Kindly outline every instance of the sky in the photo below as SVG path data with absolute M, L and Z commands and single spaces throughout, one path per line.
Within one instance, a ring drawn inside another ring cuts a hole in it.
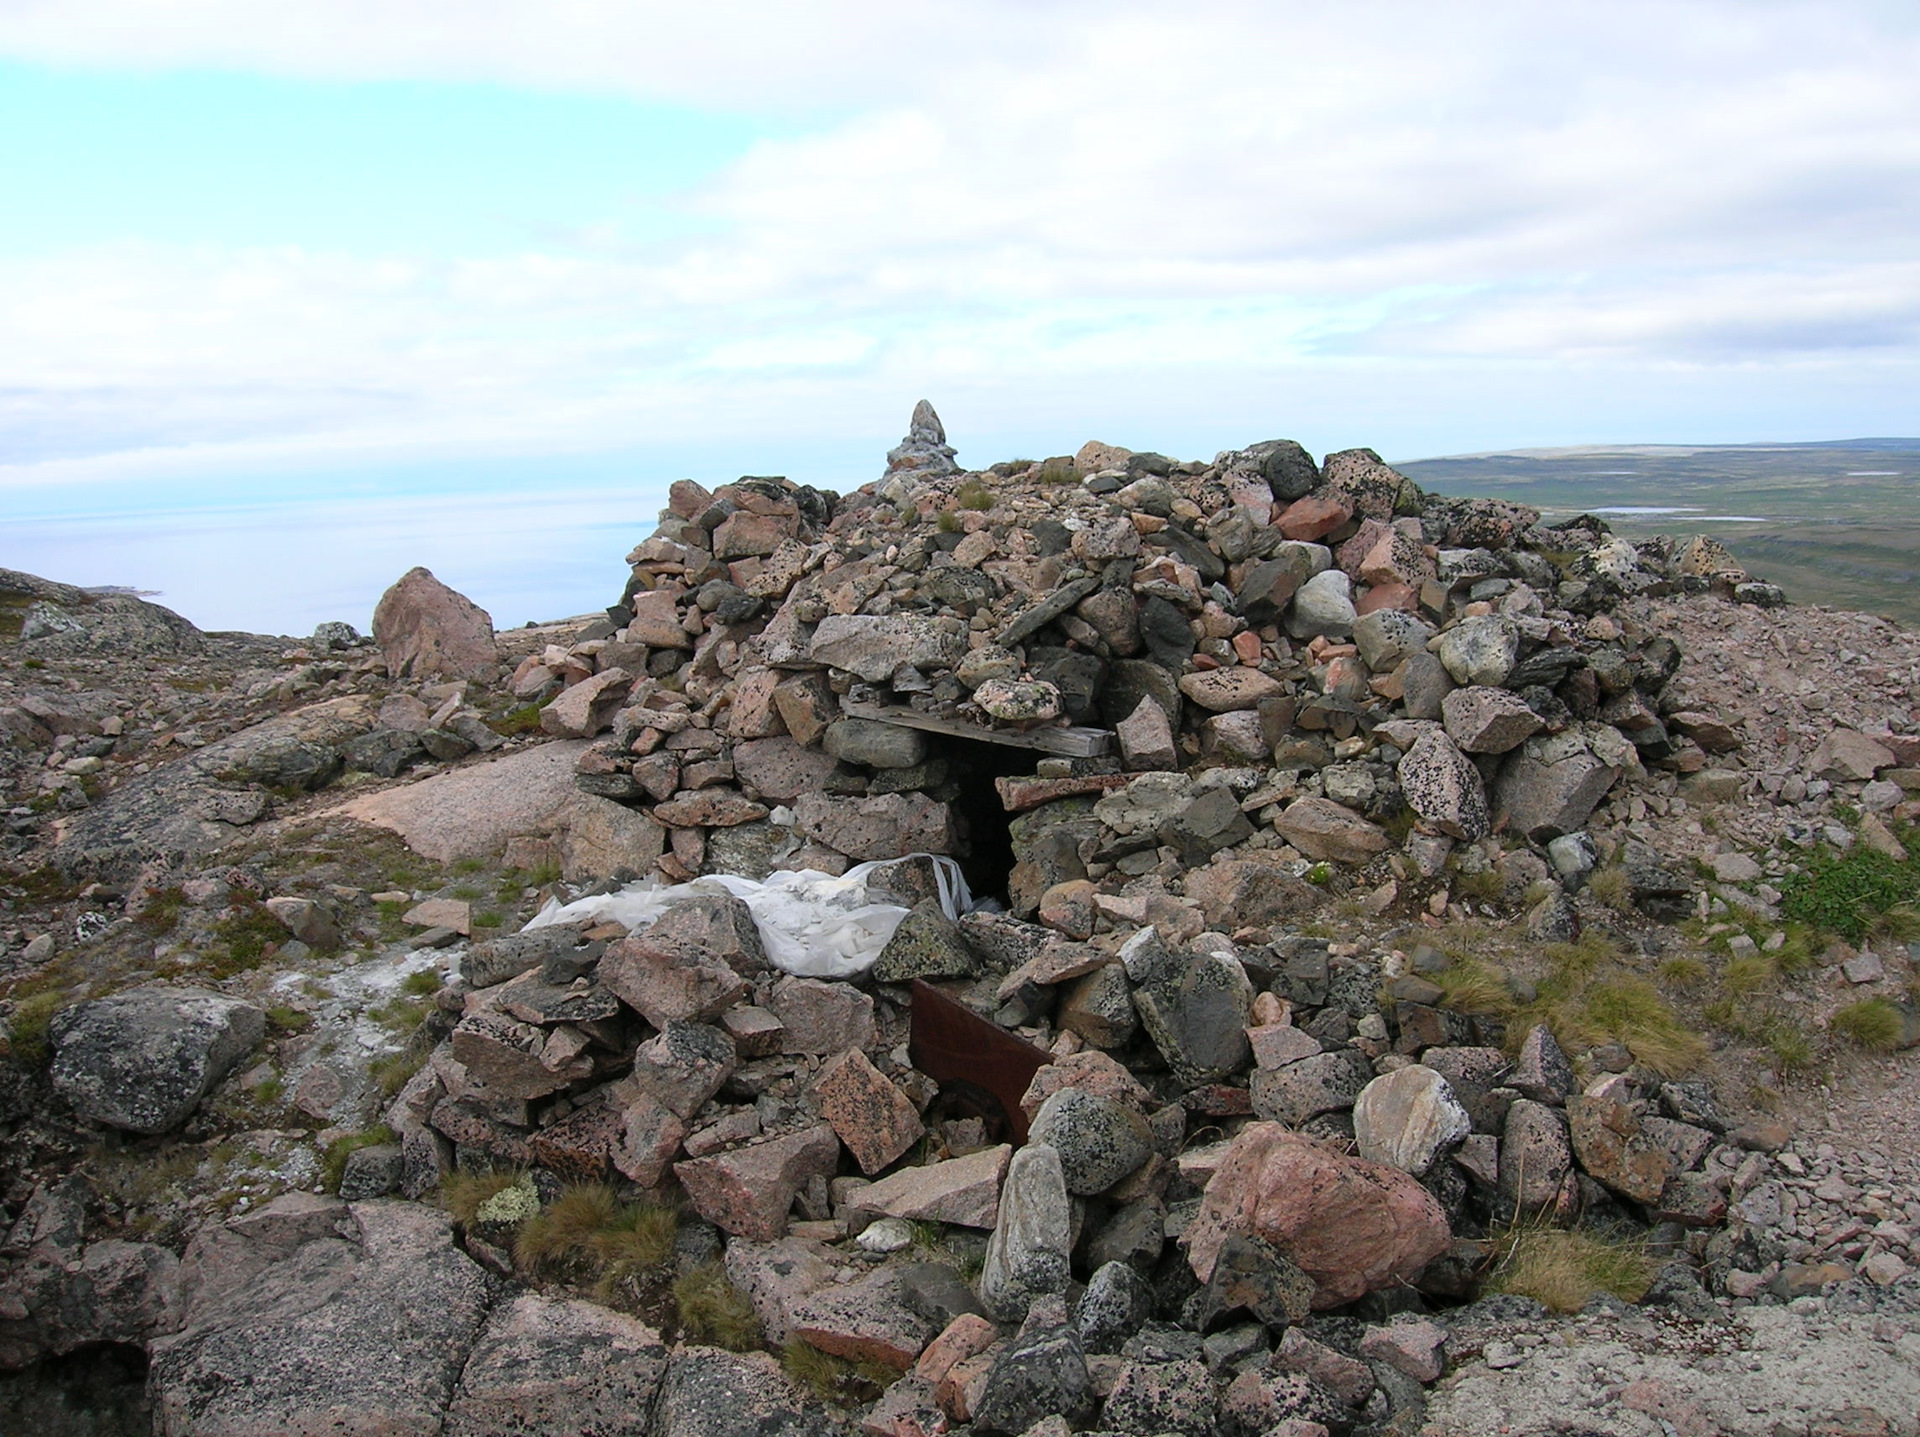
M 1828 439 L 1920 431 L 1920 10 L 1908 0 L 1607 0 L 1603 3 L 1022 0 L 611 3 L 577 0 L 0 0 L 0 563 L 70 581 L 148 587 L 202 625 L 302 632 L 324 617 L 363 624 L 384 585 L 420 561 L 512 623 L 585 611 L 618 597 L 622 553 L 647 532 L 670 480 L 776 472 L 844 491 L 877 477 L 917 398 L 934 400 L 964 463 L 1069 452 L 1090 438 L 1194 458 L 1267 437 L 1295 437 L 1317 452 L 1365 443 L 1391 458 L 1575 443 Z

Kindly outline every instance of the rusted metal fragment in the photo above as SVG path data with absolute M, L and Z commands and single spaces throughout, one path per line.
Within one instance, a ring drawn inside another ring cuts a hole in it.
M 1017 1147 L 1026 1144 L 1029 1124 L 1020 1103 L 1036 1072 L 1050 1061 L 1049 1055 L 1017 1039 L 925 982 L 916 979 L 911 986 L 910 1055 L 914 1067 L 948 1089 L 986 1095 L 1000 1108 L 1009 1140 Z

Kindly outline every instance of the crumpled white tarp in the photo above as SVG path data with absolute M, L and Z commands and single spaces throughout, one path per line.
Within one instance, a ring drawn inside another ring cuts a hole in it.
M 727 893 L 743 901 L 754 916 L 768 959 L 781 970 L 797 976 L 833 979 L 851 978 L 870 968 L 910 910 L 896 903 L 869 902 L 867 877 L 903 859 L 863 862 L 839 877 L 815 870 L 775 872 L 762 882 L 732 875 L 708 875 L 683 884 L 668 884 L 654 875 L 607 894 L 591 896 L 563 905 L 552 899 L 526 926 L 530 929 L 554 924 L 612 920 L 634 932 L 649 925 L 675 904 L 697 893 Z M 940 904 L 950 919 L 956 920 L 975 905 L 957 862 L 942 855 L 914 854 L 902 858 L 928 858 L 934 867 Z

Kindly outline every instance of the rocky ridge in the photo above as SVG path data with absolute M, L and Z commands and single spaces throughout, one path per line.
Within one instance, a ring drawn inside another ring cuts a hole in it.
M 1898 1423 L 1916 1199 L 1902 1155 L 1843 1152 L 1678 1071 L 1704 1057 L 1540 996 L 1577 961 L 1645 968 L 1696 946 L 1715 968 L 1759 958 L 1812 854 L 1899 846 L 1914 809 L 1913 638 L 1864 618 L 1801 614 L 1703 540 L 1624 546 L 1591 519 L 1548 530 L 1522 507 L 1425 496 L 1366 450 L 1313 458 L 1279 440 L 1190 465 L 1089 444 L 1077 457 L 962 474 L 926 405 L 880 482 L 843 498 L 770 479 L 680 486 L 606 619 L 515 640 L 418 570 L 383 601 L 378 660 L 338 630 L 303 647 L 207 635 L 199 648 L 277 665 L 244 685 L 264 720 L 157 765 L 146 711 L 90 690 L 57 585 L 31 591 L 26 681 L 1 707 L 16 784 L 15 843 L 70 885 L 68 935 L 16 933 L 13 964 L 29 977 L 101 947 L 126 955 L 136 982 L 69 986 L 47 1026 L 50 1091 L 20 1090 L 77 1131 L 198 1132 L 232 1091 L 292 1080 L 305 1119 L 382 1138 L 345 1156 L 338 1205 L 314 1198 L 294 1127 L 240 1219 L 206 1211 L 188 1249 L 121 1236 L 96 1187 L 57 1176 L 53 1136 L 16 1173 L 4 1349 L 16 1367 L 103 1342 L 151 1348 L 151 1398 L 166 1431 L 229 1430 L 202 1358 L 274 1333 L 315 1395 L 266 1423 L 333 1422 L 357 1355 L 310 1361 L 312 1324 L 384 1323 L 382 1263 L 427 1263 L 457 1289 L 410 1338 L 407 1393 L 363 1392 L 401 1430 L 492 1430 L 555 1397 L 502 1379 L 517 1339 L 660 1355 L 553 1378 L 569 1402 L 625 1380 L 629 1431 L 763 1393 L 776 1426 L 842 1423 L 760 1362 L 660 1338 L 673 1315 L 639 1301 L 640 1321 L 562 1297 L 497 1294 L 530 1274 L 503 1247 L 515 1224 L 421 1225 L 416 1204 L 459 1172 L 532 1170 L 531 1214 L 572 1181 L 681 1194 L 683 1268 L 711 1242 L 766 1333 L 890 1373 L 866 1430 L 1020 1432 L 1048 1418 L 1122 1431 L 1470 1430 L 1510 1349 L 1469 1336 L 1504 1313 L 1519 1338 L 1586 1339 L 1506 1297 L 1471 1303 L 1517 1223 L 1638 1231 L 1653 1256 L 1652 1321 L 1721 1324 L 1838 1300 L 1878 1313 L 1877 1412 Z M 872 886 L 912 911 L 867 976 L 849 983 L 781 974 L 741 900 L 697 889 L 641 928 L 592 919 L 493 938 L 458 892 L 272 881 L 222 859 L 289 832 L 307 840 L 343 773 L 376 790 L 326 817 L 393 828 L 421 855 L 559 880 L 500 888 L 529 905 L 651 871 L 672 881 L 886 861 Z M 1017 1086 L 969 1100 L 919 1052 L 933 1010 L 913 983 L 930 982 L 1029 1056 Z M 1879 993 L 1914 1041 L 1907 952 L 1883 938 L 1800 972 L 1768 1003 L 1820 1003 L 1813 990 Z M 189 1021 L 141 986 L 258 910 L 278 962 L 218 976 Z M 286 1035 L 275 1062 L 244 1067 L 279 999 L 362 1043 L 357 1062 Z M 364 1032 L 373 997 L 426 973 L 437 990 L 400 1048 Z M 904 853 L 955 854 L 1009 911 L 949 914 L 931 863 Z M 1839 628 L 1848 682 L 1814 683 L 1794 661 Z M 194 1305 L 192 1288 L 249 1271 L 264 1281 L 247 1299 Z M 367 1078 L 381 1052 L 412 1055 L 390 1103 Z M 1671 1423 L 1625 1383 L 1599 1405 Z M 363 999 L 306 993 L 318 960 Z M 107 1087 L 153 1093 L 135 1115 L 100 1099 Z M 533 791 L 504 829 L 474 821 Z M 136 1064 L 104 1084 L 95 1050 Z M 153 909 L 176 924 L 137 952 Z

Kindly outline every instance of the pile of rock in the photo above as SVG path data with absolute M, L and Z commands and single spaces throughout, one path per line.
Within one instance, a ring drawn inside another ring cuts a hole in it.
M 776 479 L 746 479 L 712 492 L 682 480 L 656 534 L 633 551 L 626 593 L 596 634 L 524 659 L 510 681 L 553 735 L 600 738 L 579 762 L 581 786 L 649 814 L 660 828 L 632 857 L 675 878 L 805 865 L 828 869 L 914 850 L 966 853 L 971 836 L 954 808 L 967 760 L 952 738 L 1021 742 L 1067 757 L 1040 769 L 1079 785 L 1019 789 L 1018 807 L 1045 807 L 1029 833 L 1070 810 L 1045 800 L 1109 789 L 1123 771 L 1195 775 L 1196 789 L 1154 789 L 1155 821 L 1050 845 L 1059 862 L 1021 853 L 1050 879 L 1173 877 L 1228 849 L 1294 861 L 1293 877 L 1319 861 L 1376 866 L 1381 877 L 1438 879 L 1453 848 L 1499 832 L 1539 845 L 1579 832 L 1619 780 L 1651 763 L 1711 783 L 1715 756 L 1740 747 L 1741 735 L 1703 711 L 1671 711 L 1661 697 L 1681 658 L 1673 642 L 1611 612 L 1623 597 L 1747 582 L 1713 541 L 1626 545 L 1591 518 L 1549 527 L 1520 505 L 1426 495 L 1365 449 L 1314 460 L 1296 444 L 1273 440 L 1194 464 L 1088 444 L 1076 459 L 957 475 L 940 465 L 896 464 L 886 480 L 843 499 Z M 1014 886 L 1015 911 L 1031 916 L 1040 896 L 1032 879 Z M 1592 845 L 1576 843 L 1555 862 L 1592 868 Z

